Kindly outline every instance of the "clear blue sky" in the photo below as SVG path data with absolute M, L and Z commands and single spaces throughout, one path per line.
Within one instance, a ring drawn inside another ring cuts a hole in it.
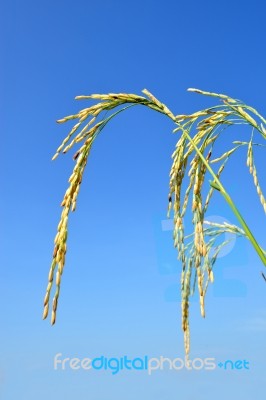
M 216 281 L 207 298 L 207 319 L 201 320 L 196 301 L 192 306 L 192 357 L 214 357 L 218 360 L 245 359 L 250 360 L 251 370 L 227 371 L 156 371 L 150 377 L 143 371 L 124 371 L 114 376 L 108 371 L 54 371 L 53 364 L 54 354 L 63 353 L 64 357 L 144 357 L 183 357 L 183 339 L 180 327 L 180 304 L 178 298 L 179 266 L 176 261 L 170 232 L 161 230 L 167 203 L 170 157 L 177 137 L 171 134 L 172 125 L 161 116 L 148 110 L 133 108 L 112 121 L 98 140 L 88 165 L 76 212 L 70 219 L 69 250 L 62 285 L 57 322 L 54 328 L 41 319 L 43 299 L 51 257 L 53 240 L 60 213 L 60 204 L 73 163 L 69 154 L 51 163 L 51 157 L 70 126 L 57 126 L 54 120 L 78 110 L 81 105 L 73 100 L 76 95 L 103 92 L 139 92 L 145 87 L 170 106 L 175 113 L 187 113 L 213 103 L 185 90 L 190 87 L 225 93 L 244 100 L 266 115 L 266 62 L 265 19 L 266 7 L 264 1 L 153 1 L 149 0 L 51 1 L 14 0 L 0 4 L 0 44 L 2 71 L 0 75 L 1 138 L 3 149 L 1 155 L 1 267 L 0 398 L 4 400 L 27 399 L 71 399 L 164 400 L 181 399 L 216 400 L 237 398 L 261 400 L 265 398 L 265 378 L 266 286 L 259 273 L 263 269 L 257 256 L 246 242 L 238 239 L 233 250 L 217 262 Z M 264 217 L 248 177 L 239 177 L 240 168 L 244 165 L 244 154 L 240 153 L 226 179 L 227 186 L 262 244 L 266 248 Z M 222 201 L 218 201 L 211 214 L 236 222 Z M 263 186 L 266 190 L 263 153 L 259 150 L 256 154 Z

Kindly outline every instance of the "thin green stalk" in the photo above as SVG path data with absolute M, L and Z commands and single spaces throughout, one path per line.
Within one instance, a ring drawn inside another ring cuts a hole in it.
M 241 224 L 246 234 L 262 261 L 265 266 L 266 266 L 266 258 L 265 254 L 262 249 L 259 245 L 249 228 L 244 219 L 236 207 L 232 200 L 228 194 L 228 193 L 221 191 L 222 194 L 234 213 Z
M 190 136 L 186 130 L 181 127 L 182 130 L 192 145 L 206 167 L 214 179 L 214 182 L 211 182 L 211 186 L 213 186 L 216 190 L 220 191 L 224 198 L 231 208 L 233 212 L 242 226 L 248 238 L 265 266 L 266 266 L 266 258 L 265 254 L 259 245 L 241 214 L 237 208 L 229 195 L 226 191 L 219 179 L 203 155 L 195 144 L 193 140 Z

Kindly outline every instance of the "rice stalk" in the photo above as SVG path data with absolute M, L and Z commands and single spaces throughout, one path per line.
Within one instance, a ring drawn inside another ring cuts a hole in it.
M 265 213 L 266 213 L 266 201 L 260 185 L 258 179 L 257 172 L 254 160 L 253 148 L 253 144 L 252 139 L 253 141 L 253 134 L 248 145 L 247 158 L 247 166 L 249 167 L 249 171 L 253 178 L 253 181 L 261 204 L 263 208 Z
M 217 240 L 224 234 L 228 232 L 248 239 L 263 262 L 266 266 L 266 254 L 256 240 L 239 211 L 221 182 L 221 177 L 229 159 L 231 159 L 239 148 L 247 145 L 247 164 L 261 203 L 266 213 L 266 202 L 258 178 L 252 146 L 265 146 L 261 143 L 253 143 L 253 133 L 257 131 L 262 139 L 266 139 L 266 120 L 253 108 L 238 100 L 225 95 L 202 91 L 198 89 L 189 89 L 189 91 L 217 98 L 221 103 L 215 106 L 186 115 L 176 115 L 163 103 L 145 88 L 142 96 L 128 93 L 119 93 L 97 94 L 77 96 L 75 100 L 96 101 L 96 103 L 72 115 L 59 119 L 57 123 L 64 123 L 72 120 L 76 122 L 66 137 L 59 146 L 53 158 L 57 158 L 62 153 L 67 153 L 76 146 L 80 145 L 73 157 L 75 165 L 69 180 L 69 184 L 61 204 L 63 208 L 55 237 L 53 255 L 48 277 L 48 282 L 44 302 L 43 318 L 48 317 L 51 292 L 54 284 L 55 291 L 52 303 L 51 324 L 55 324 L 62 277 L 65 264 L 67 248 L 68 225 L 70 212 L 75 210 L 84 173 L 91 150 L 97 136 L 114 116 L 132 106 L 141 105 L 164 115 L 175 124 L 174 133 L 179 136 L 173 154 L 170 175 L 167 214 L 169 218 L 173 213 L 173 239 L 181 265 L 181 301 L 182 327 L 184 334 L 185 351 L 187 356 L 190 349 L 189 309 L 190 298 L 197 287 L 199 298 L 201 315 L 205 318 L 205 297 L 209 283 L 214 281 L 213 267 L 222 248 L 228 244 L 227 240 L 217 244 Z M 227 223 L 219 224 L 206 221 L 205 216 L 215 191 L 221 194 L 238 220 L 240 227 Z M 221 155 L 215 154 L 221 137 L 226 129 L 239 124 L 249 125 L 253 131 L 251 141 L 235 140 L 231 142 L 234 146 Z M 194 231 L 187 233 L 186 222 L 188 218 L 192 221 Z M 207 184 L 208 191 L 205 199 L 203 193 Z M 213 178 L 208 184 L 207 177 Z

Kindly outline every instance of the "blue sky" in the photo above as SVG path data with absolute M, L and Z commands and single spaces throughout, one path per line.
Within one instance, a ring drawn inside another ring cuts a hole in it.
M 214 357 L 218 360 L 249 359 L 251 370 L 228 371 L 156 371 L 150 377 L 143 371 L 124 371 L 114 376 L 108 371 L 54 371 L 53 366 L 54 354 L 61 353 L 66 357 L 144 357 L 183 357 L 183 339 L 180 327 L 180 305 L 178 298 L 179 267 L 169 231 L 162 231 L 162 221 L 166 219 L 166 212 L 170 159 L 177 137 L 171 134 L 173 126 L 161 116 L 147 109 L 131 108 L 109 124 L 98 139 L 88 164 L 76 212 L 70 219 L 69 249 L 62 285 L 57 322 L 54 328 L 41 319 L 43 298 L 51 256 L 53 240 L 60 213 L 60 204 L 73 164 L 70 154 L 51 162 L 51 158 L 70 126 L 56 125 L 55 120 L 76 111 L 85 104 L 74 102 L 74 96 L 81 94 L 116 92 L 140 92 L 145 86 L 176 113 L 188 113 L 215 103 L 210 100 L 185 91 L 189 87 L 225 93 L 245 101 L 266 116 L 265 93 L 266 82 L 265 29 L 265 5 L 263 1 L 186 2 L 137 0 L 133 2 L 117 0 L 94 2 L 82 0 L 37 2 L 27 0 L 1 3 L 0 46 L 2 58 L 1 91 L 2 144 L 4 149 L 1 156 L 1 306 L 0 395 L 2 400 L 75 398 L 112 399 L 174 399 L 179 398 L 204 400 L 229 398 L 264 399 L 266 313 L 265 308 L 265 283 L 260 276 L 262 265 L 249 244 L 239 239 L 230 253 L 219 260 L 216 267 L 216 281 L 207 298 L 207 319 L 200 319 L 197 301 L 192 304 L 192 357 Z M 264 218 L 248 175 L 239 175 L 246 155 L 240 151 L 225 178 L 226 186 L 265 248 Z M 210 213 L 235 223 L 230 211 L 221 199 L 217 198 L 216 205 Z M 266 184 L 263 176 L 264 158 L 261 150 L 256 153 L 263 189 Z

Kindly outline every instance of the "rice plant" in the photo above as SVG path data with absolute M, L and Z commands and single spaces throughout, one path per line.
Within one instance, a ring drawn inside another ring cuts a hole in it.
M 66 153 L 73 147 L 81 144 L 74 156 L 75 165 L 69 180 L 69 185 L 61 202 L 62 211 L 54 242 L 53 256 L 48 278 L 48 284 L 45 296 L 43 318 L 48 317 L 51 290 L 55 278 L 55 291 L 52 304 L 51 323 L 55 323 L 62 276 L 66 258 L 69 212 L 75 210 L 83 175 L 91 150 L 98 135 L 107 124 L 117 115 L 130 107 L 139 105 L 147 107 L 171 119 L 174 125 L 173 131 L 177 136 L 177 143 L 172 156 L 173 160 L 170 175 L 168 202 L 168 218 L 172 217 L 174 222 L 173 235 L 174 246 L 176 247 L 180 264 L 182 308 L 182 328 L 184 333 L 185 353 L 190 354 L 189 308 L 191 296 L 198 290 L 201 316 L 205 317 L 205 298 L 208 287 L 214 280 L 213 267 L 222 248 L 227 245 L 228 241 L 221 241 L 222 234 L 229 232 L 248 239 L 266 267 L 266 254 L 259 244 L 221 181 L 221 177 L 229 159 L 241 148 L 245 148 L 247 169 L 251 175 L 262 207 L 266 213 L 266 201 L 259 180 L 254 157 L 254 146 L 265 146 L 255 140 L 255 136 L 266 140 L 266 120 L 253 108 L 240 101 L 223 94 L 210 93 L 196 89 L 188 89 L 189 91 L 212 97 L 218 101 L 218 105 L 187 115 L 176 115 L 145 88 L 142 96 L 134 94 L 122 93 L 94 94 L 87 96 L 77 96 L 76 100 L 94 101 L 93 105 L 83 109 L 76 114 L 59 119 L 58 124 L 74 120 L 76 123 L 58 148 L 53 158 L 57 158 L 60 153 Z M 239 222 L 239 226 L 226 223 L 219 224 L 206 221 L 205 216 L 211 202 L 215 190 L 223 197 Z M 231 125 L 250 125 L 250 136 L 247 141 L 233 140 L 231 148 L 222 154 L 219 153 L 219 145 L 215 144 Z M 186 231 L 184 222 L 187 217 L 191 219 L 193 228 L 191 232 Z

